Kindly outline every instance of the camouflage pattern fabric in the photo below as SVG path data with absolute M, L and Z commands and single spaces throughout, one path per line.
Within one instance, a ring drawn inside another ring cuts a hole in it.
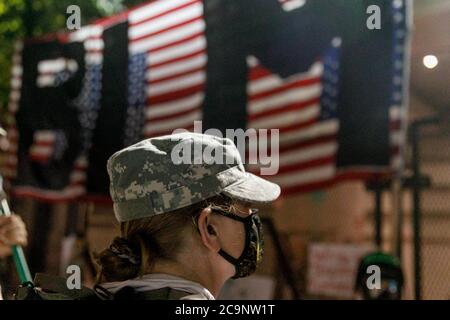
M 279 186 L 245 171 L 238 149 L 230 139 L 195 133 L 186 132 L 171 135 L 148 139 L 119 151 L 110 157 L 107 164 L 107 168 L 110 179 L 110 193 L 113 200 L 116 217 L 120 222 L 132 220 L 164 213 L 188 206 L 222 193 L 236 199 L 253 203 L 266 203 L 275 200 L 280 194 Z

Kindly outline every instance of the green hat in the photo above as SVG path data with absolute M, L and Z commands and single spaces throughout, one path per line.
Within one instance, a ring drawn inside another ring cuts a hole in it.
M 110 157 L 107 164 L 107 168 L 110 179 L 110 193 L 113 200 L 116 218 L 121 222 L 147 217 L 172 211 L 188 206 L 222 193 L 234 199 L 257 204 L 273 202 L 280 194 L 280 186 L 245 171 L 238 149 L 230 139 L 195 133 L 186 132 L 148 139 L 119 151 Z
M 356 283 L 356 287 L 361 286 L 365 287 L 365 280 L 368 276 L 367 269 L 370 266 L 374 265 L 378 266 L 381 270 L 381 276 L 384 278 L 388 278 L 397 279 L 400 286 L 402 286 L 404 280 L 400 260 L 396 257 L 379 251 L 368 254 L 362 258 L 359 265 Z

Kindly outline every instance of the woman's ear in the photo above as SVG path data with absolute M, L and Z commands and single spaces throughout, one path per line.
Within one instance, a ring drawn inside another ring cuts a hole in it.
M 197 224 L 199 233 L 200 233 L 201 240 L 205 247 L 215 252 L 219 251 L 221 247 L 219 241 L 217 227 L 214 225 L 212 217 L 212 212 L 210 208 L 206 208 L 201 211 L 198 217 Z

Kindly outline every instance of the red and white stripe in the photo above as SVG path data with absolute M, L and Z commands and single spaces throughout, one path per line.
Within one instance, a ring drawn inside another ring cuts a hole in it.
M 36 80 L 37 87 L 41 88 L 46 87 L 51 87 L 56 85 L 56 76 L 58 73 L 66 70 L 74 74 L 78 69 L 78 65 L 75 60 L 62 58 L 58 58 L 56 59 L 52 59 L 40 61 L 38 64 L 38 76 Z
M 390 124 L 390 136 L 391 158 L 391 168 L 393 172 L 398 172 L 404 164 L 402 163 L 403 159 L 402 150 L 406 142 L 405 139 L 405 132 L 402 128 L 403 122 L 406 116 L 405 109 L 397 105 L 395 105 L 390 108 L 389 112 Z
M 149 137 L 167 134 L 178 128 L 192 129 L 194 120 L 201 120 L 201 106 L 204 99 L 204 87 L 206 79 L 206 68 L 207 57 L 206 53 L 205 22 L 203 16 L 203 3 L 199 0 L 169 0 L 153 2 L 130 12 L 128 17 L 129 23 L 130 54 L 147 53 L 147 102 L 145 112 L 146 122 L 144 128 L 144 136 Z
M 85 64 L 90 65 L 101 64 L 103 60 L 103 47 L 104 49 L 103 33 L 104 27 L 100 24 L 93 24 L 95 25 L 90 25 L 83 28 L 70 34 L 69 39 L 70 42 L 83 42 L 85 49 Z
M 8 180 L 13 180 L 17 175 L 17 166 L 18 158 L 17 153 L 18 147 L 19 133 L 16 126 L 15 115 L 19 108 L 21 93 L 23 68 L 22 67 L 22 56 L 23 42 L 17 42 L 15 46 L 15 50 L 12 61 L 13 59 L 11 74 L 11 89 L 9 98 L 8 109 L 10 116 L 6 125 L 6 129 L 9 142 L 9 146 L 8 150 L 0 152 L 1 163 L 0 168 L 2 176 Z
M 33 161 L 43 163 L 48 163 L 50 160 L 54 152 L 56 137 L 55 131 L 41 130 L 34 133 L 33 141 L 33 145 L 30 147 L 29 152 L 30 159 Z
M 74 168 L 70 176 L 68 186 L 61 190 L 56 191 L 50 190 L 42 190 L 44 189 L 28 186 L 16 186 L 13 190 L 14 195 L 20 197 L 27 197 L 48 202 L 58 202 L 74 200 L 78 198 L 86 193 L 86 189 L 85 185 L 86 181 L 87 161 L 84 156 L 80 156 L 75 162 Z

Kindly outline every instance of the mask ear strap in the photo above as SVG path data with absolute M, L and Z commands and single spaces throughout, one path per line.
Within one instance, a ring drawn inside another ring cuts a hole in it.
M 224 251 L 225 250 L 220 249 L 218 253 L 220 255 L 226 260 L 230 263 L 235 266 L 240 262 L 240 260 L 233 257 Z

